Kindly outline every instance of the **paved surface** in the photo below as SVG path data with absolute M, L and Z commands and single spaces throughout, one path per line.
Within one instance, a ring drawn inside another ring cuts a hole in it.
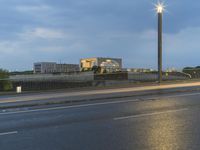
M 42 100 L 53 99 L 53 101 L 56 99 L 60 98 L 64 98 L 79 97 L 87 96 L 106 95 L 108 96 L 109 94 L 112 98 L 113 94 L 125 93 L 126 96 L 128 92 L 129 93 L 145 91 L 146 92 L 154 90 L 158 91 L 168 89 L 188 88 L 193 87 L 200 87 L 200 82 L 192 82 L 190 83 L 174 83 L 176 84 L 169 83 L 171 84 L 158 85 L 144 86 L 123 88 L 111 89 L 92 90 L 86 91 L 82 91 L 66 92 L 62 92 L 56 93 L 55 91 L 51 93 L 50 92 L 48 93 L 37 94 L 37 93 L 32 94 L 18 95 L 10 96 L 12 95 L 4 96 L 0 96 L 0 104 L 7 103 L 24 102 L 31 101 Z
M 63 105 L 48 107 L 28 108 L 18 109 L 2 110 L 0 113 L 0 149 L 3 150 L 134 150 L 174 150 L 178 149 L 183 150 L 200 150 L 200 93 L 174 93 L 173 95 L 165 94 L 167 95 L 148 96 L 137 98 L 110 99 L 110 100 L 93 103 L 83 103 L 71 106 Z

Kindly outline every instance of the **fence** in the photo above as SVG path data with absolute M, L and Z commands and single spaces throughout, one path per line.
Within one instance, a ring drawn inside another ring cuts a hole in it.
M 82 73 L 66 74 L 46 74 L 24 75 L 14 75 L 9 77 L 11 78 L 0 80 L 3 81 L 8 80 L 13 83 L 12 84 L 13 86 L 12 90 L 15 90 L 17 86 L 22 86 L 22 90 L 28 91 L 31 90 L 42 90 L 57 89 L 87 87 L 92 87 L 101 86 L 126 84 L 138 82 L 152 82 L 157 80 L 157 73 L 144 73 L 122 72 L 113 73 L 99 74 L 95 74 L 92 72 L 80 72 Z M 191 77 L 187 74 L 181 73 L 163 73 L 163 80 L 185 80 L 190 78 Z M 2 90 L 1 87 L 0 90 Z

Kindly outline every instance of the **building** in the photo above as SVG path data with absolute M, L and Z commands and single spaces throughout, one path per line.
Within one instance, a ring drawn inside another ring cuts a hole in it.
M 56 73 L 60 73 L 75 72 L 80 70 L 79 67 L 79 65 L 77 64 L 58 64 L 55 62 L 36 62 L 38 63 L 34 63 L 33 70 L 34 68 L 34 73 L 37 74 L 43 74 Z
M 105 72 L 104 71 L 108 72 L 112 72 L 121 71 L 122 67 L 122 59 L 120 58 L 109 58 L 97 57 L 95 58 L 89 58 L 81 59 L 80 62 L 80 66 L 81 70 L 85 71 L 88 70 L 92 70 L 92 69 L 94 66 L 99 67 L 101 68 L 101 72 Z
M 56 64 L 56 72 L 59 73 L 76 72 L 81 70 L 80 69 L 78 64 Z
M 54 62 L 36 62 L 38 63 L 34 63 L 34 68 L 33 66 L 34 72 L 35 74 L 39 74 L 52 73 L 56 71 L 56 63 Z

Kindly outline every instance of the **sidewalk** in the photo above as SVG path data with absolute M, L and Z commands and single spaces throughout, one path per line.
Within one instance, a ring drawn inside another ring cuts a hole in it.
M 59 92 L 53 91 L 55 92 L 41 93 L 32 93 L 24 95 L 14 95 L 4 97 L 0 97 L 0 108 L 2 109 L 9 108 L 35 106 L 42 105 L 59 104 L 66 103 L 81 102 L 85 101 L 98 100 L 102 99 L 102 100 L 114 98 L 119 98 L 135 96 L 140 95 L 154 94 L 162 92 L 164 93 L 177 92 L 188 92 L 200 90 L 200 82 L 193 82 L 189 83 L 182 83 L 157 85 L 152 85 L 142 86 L 122 88 L 106 89 L 93 90 L 83 91 L 64 92 Z

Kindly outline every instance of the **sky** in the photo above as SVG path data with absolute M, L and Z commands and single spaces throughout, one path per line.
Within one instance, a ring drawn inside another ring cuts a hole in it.
M 95 57 L 115 57 L 123 59 L 123 66 L 126 68 L 157 68 L 157 17 L 154 8 L 154 4 L 158 1 L 154 0 L 65 0 L 0 0 L 0 67 L 12 71 L 32 70 L 34 62 L 48 61 L 53 61 L 59 63 L 73 63 L 78 64 L 80 58 Z M 164 68 L 175 68 L 180 69 L 187 66 L 196 66 L 200 65 L 200 20 L 199 9 L 200 1 L 195 1 L 195 3 L 191 3 L 191 0 L 165 0 L 166 8 L 163 18 L 163 64 Z

